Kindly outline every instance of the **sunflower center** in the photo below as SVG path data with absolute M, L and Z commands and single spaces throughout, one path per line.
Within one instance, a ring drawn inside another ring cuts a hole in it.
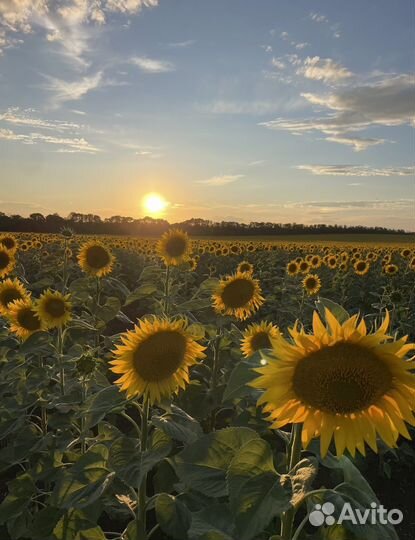
M 88 248 L 86 255 L 86 259 L 89 266 L 93 268 L 98 269 L 102 268 L 109 264 L 110 260 L 110 256 L 107 250 L 101 246 L 92 246 Z
M 7 252 L 3 251 L 0 251 L 0 269 L 3 269 L 7 267 L 10 262 L 10 258 Z
M 41 325 L 40 321 L 35 314 L 31 308 L 27 308 L 19 311 L 17 316 L 17 320 L 19 325 L 26 330 L 31 331 L 35 331 L 40 329 Z
M 351 343 L 341 342 L 312 353 L 300 361 L 295 370 L 293 380 L 293 388 L 297 395 L 307 404 L 317 409 L 334 414 L 348 414 L 362 410 L 373 404 L 390 389 L 392 381 L 392 375 L 384 363 L 370 349 Z
M 358 262 L 356 266 L 357 270 L 364 270 L 366 267 L 366 263 L 362 261 L 363 262 Z
M 45 306 L 45 310 L 51 317 L 56 318 L 62 317 L 65 313 L 65 304 L 62 300 L 55 298 L 51 298 L 46 302 Z
M 239 308 L 245 306 L 252 298 L 254 294 L 255 288 L 253 282 L 249 280 L 240 278 L 233 281 L 226 285 L 222 293 L 222 300 L 225 306 L 232 308 Z
M 248 264 L 241 264 L 240 267 L 240 271 L 242 272 L 246 272 L 251 270 L 251 266 Z
M 271 348 L 271 344 L 268 333 L 266 332 L 259 332 L 255 334 L 254 334 L 251 339 L 251 346 L 254 351 L 258 351 L 258 350 Z
M 149 382 L 161 381 L 173 375 L 182 364 L 185 358 L 187 339 L 180 333 L 169 329 L 164 331 L 160 331 L 152 335 L 140 344 L 133 355 L 135 369 L 142 379 Z
M 22 298 L 21 294 L 18 290 L 14 289 L 7 289 L 9 290 L 4 290 L 0 295 L 0 304 L 7 307 L 10 303 L 14 301 Z
M 172 257 L 177 257 L 181 256 L 185 253 L 187 244 L 186 239 L 180 236 L 174 236 L 169 239 L 166 244 L 165 248 L 168 255 Z
M 314 278 L 311 277 L 306 280 L 305 285 L 308 289 L 313 289 L 317 286 L 317 282 L 315 278 Z

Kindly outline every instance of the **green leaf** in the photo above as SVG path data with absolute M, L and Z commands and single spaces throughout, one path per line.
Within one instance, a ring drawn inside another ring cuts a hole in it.
M 148 450 L 142 453 L 140 468 L 140 480 L 156 465 L 170 454 L 172 447 L 172 443 L 170 438 L 162 431 L 157 429 L 152 433 Z
M 97 308 L 96 313 L 99 319 L 105 322 L 108 322 L 116 317 L 121 308 L 121 304 L 120 300 L 116 297 L 108 297 L 104 305 Z
M 193 443 L 204 434 L 199 423 L 193 418 L 179 408 L 173 405 L 171 408 L 171 412 L 160 417 L 156 416 L 152 416 L 152 423 L 173 439 L 187 443 Z
M 192 489 L 210 497 L 220 497 L 227 494 L 226 475 L 227 470 L 234 456 L 241 447 L 251 440 L 260 438 L 256 432 L 248 428 L 228 428 L 205 435 L 194 443 L 188 446 L 171 460 L 173 466 L 179 479 Z
M 153 283 L 144 283 L 141 285 L 128 295 L 125 302 L 125 305 L 128 305 L 136 301 L 151 295 L 155 293 L 158 289 L 157 285 Z
M 192 513 L 192 517 L 191 526 L 188 532 L 188 537 L 192 540 L 235 540 L 235 528 L 230 517 L 230 512 L 229 507 L 225 504 L 214 504 L 203 509 L 197 512 Z
M 106 415 L 112 411 L 121 409 L 126 400 L 123 394 L 119 390 L 117 386 L 108 386 L 90 397 L 85 404 L 81 414 L 85 417 L 85 429 L 88 430 L 94 426 L 103 419 Z
M 115 471 L 116 475 L 123 481 L 131 485 L 137 485 L 139 480 L 140 458 L 139 441 L 126 437 L 119 437 L 111 446 L 109 452 L 108 464 L 111 469 Z
M 36 514 L 33 523 L 31 527 L 31 537 L 36 540 L 43 540 L 51 535 L 57 523 L 62 515 L 62 510 L 60 509 L 48 506 L 35 513 Z
M 38 353 L 41 351 L 47 351 L 52 349 L 51 344 L 51 336 L 46 332 L 36 332 L 28 337 L 20 346 L 20 352 L 26 355 L 30 353 Z
M 260 366 L 261 357 L 259 353 L 256 353 L 252 358 L 238 362 L 232 371 L 223 396 L 223 401 L 226 401 L 244 397 L 255 391 L 247 385 L 247 384 L 259 376 L 253 369 Z
M 101 527 L 97 526 L 92 528 L 81 531 L 79 531 L 76 535 L 74 540 L 106 540 L 105 534 L 101 528 Z
M 181 502 L 179 498 L 165 493 L 162 493 L 157 497 L 155 505 L 156 517 L 161 529 L 168 535 L 177 540 L 187 540 L 187 534 L 192 518 L 190 513 L 186 506 Z
M 345 322 L 350 316 L 348 312 L 340 305 L 333 301 L 325 298 L 320 297 L 316 302 L 316 306 L 323 320 L 325 320 L 325 310 L 326 308 L 330 310 L 337 320 L 341 323 Z
M 275 471 L 271 449 L 266 441 L 259 439 L 253 439 L 239 449 L 230 463 L 227 478 L 229 489 L 230 508 L 234 516 L 240 540 L 250 540 L 266 528 L 271 519 L 287 510 L 291 506 L 290 502 L 292 494 L 290 481 L 286 475 L 282 477 Z
M 60 519 L 53 530 L 53 540 L 75 540 L 77 534 L 81 531 L 87 530 L 95 527 L 96 525 L 88 514 L 83 510 L 78 510 L 70 509 Z

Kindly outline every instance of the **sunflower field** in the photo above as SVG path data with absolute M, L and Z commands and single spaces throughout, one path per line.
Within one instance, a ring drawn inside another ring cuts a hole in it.
M 190 239 L 183 231 L 171 230 L 158 239 L 80 236 L 65 228 L 60 234 L 3 234 L 0 238 L 0 540 L 414 540 L 415 535 L 414 480 L 415 387 L 414 336 L 415 306 L 415 249 L 413 244 L 363 244 Z M 397 510 L 387 519 L 339 520 L 342 509 L 347 502 L 358 512 L 375 514 L 379 506 Z

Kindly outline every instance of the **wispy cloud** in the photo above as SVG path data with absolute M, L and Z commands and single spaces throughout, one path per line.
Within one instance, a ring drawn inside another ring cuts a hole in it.
M 309 17 L 313 22 L 320 23 L 325 23 L 329 22 L 328 18 L 323 14 L 315 12 L 310 12 Z
M 0 128 L 0 140 L 20 142 L 24 144 L 32 145 L 38 143 L 43 143 L 60 146 L 57 150 L 59 152 L 76 153 L 74 152 L 94 154 L 101 151 L 100 149 L 93 145 L 83 138 L 56 137 L 35 132 L 28 134 L 15 133 L 14 131 Z
M 35 128 L 38 129 L 46 129 L 61 132 L 67 131 L 76 132 L 80 130 L 83 126 L 71 122 L 51 120 L 45 120 L 32 115 L 36 112 L 32 109 L 26 109 L 22 110 L 18 107 L 12 107 L 1 113 L 0 111 L 0 121 L 18 126 Z
M 170 48 L 186 48 L 191 46 L 197 42 L 194 40 L 185 40 L 187 41 L 175 42 L 169 43 L 168 46 Z
M 103 82 L 103 71 L 98 71 L 97 73 L 79 78 L 73 81 L 69 81 L 46 75 L 45 76 L 48 82 L 43 87 L 52 94 L 52 104 L 56 107 L 67 101 L 75 101 L 80 99 L 93 90 L 101 86 Z
M 175 67 L 173 63 L 164 60 L 154 59 L 146 57 L 136 57 L 138 56 L 130 58 L 130 63 L 137 66 L 141 70 L 148 73 L 152 73 L 156 74 L 159 73 L 163 73 L 175 71 Z
M 305 165 L 299 165 L 295 167 L 299 170 L 303 170 L 309 172 L 314 175 L 345 176 L 356 176 L 360 177 L 381 176 L 414 176 L 415 171 L 414 167 L 387 167 L 379 168 L 361 165 L 338 165 L 316 164 L 307 164 Z
M 300 74 L 309 79 L 327 82 L 337 82 L 352 77 L 353 73 L 343 66 L 330 58 L 320 58 L 318 55 L 313 57 L 307 57 L 304 61 L 302 67 L 297 70 L 297 74 Z
M 243 178 L 244 178 L 245 175 L 239 174 L 235 175 L 222 175 L 213 177 L 208 179 L 202 180 L 197 181 L 197 183 L 204 184 L 212 186 L 221 186 L 236 182 L 237 181 Z

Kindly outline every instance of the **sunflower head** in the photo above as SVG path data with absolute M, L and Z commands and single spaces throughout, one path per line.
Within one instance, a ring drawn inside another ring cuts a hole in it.
M 10 235 L 1 235 L 0 238 L 0 246 L 2 246 L 9 251 L 13 253 L 16 252 L 18 245 L 17 241 L 14 236 Z
M 0 278 L 1 278 L 9 274 L 13 269 L 15 265 L 15 259 L 12 252 L 0 245 Z
M 320 291 L 321 287 L 321 281 L 318 275 L 316 274 L 309 274 L 303 279 L 302 284 L 304 289 L 310 297 L 316 294 Z
M 44 330 L 44 326 L 38 317 L 32 301 L 29 297 L 24 299 L 16 300 L 9 305 L 8 317 L 10 321 L 10 331 L 16 334 L 20 338 L 24 340 L 34 333 L 38 331 Z
M 191 243 L 187 233 L 177 229 L 173 229 L 163 234 L 157 245 L 157 253 L 164 261 L 167 266 L 177 266 L 183 263 L 189 258 L 191 251 Z
M 354 269 L 356 274 L 362 276 L 366 275 L 369 271 L 370 265 L 368 261 L 364 260 L 357 260 L 354 264 Z
M 392 276 L 397 274 L 399 270 L 398 266 L 395 264 L 386 264 L 384 268 L 384 273 L 389 276 Z
M 258 402 L 268 414 L 273 428 L 279 428 L 289 423 L 303 423 L 302 440 L 305 448 L 314 437 L 320 437 L 321 454 L 325 456 L 333 437 L 338 457 L 347 449 L 354 456 L 357 448 L 364 455 L 366 442 L 376 452 L 377 448 L 376 436 L 380 436 L 389 447 L 395 447 L 399 435 L 410 438 L 405 422 L 415 426 L 415 378 L 412 372 L 415 363 L 404 359 L 408 352 L 415 349 L 415 344 L 406 344 L 407 337 L 394 341 L 387 333 L 389 322 L 389 313 L 375 332 L 368 333 L 365 322 L 354 315 L 341 324 L 330 311 L 325 311 L 325 325 L 316 311 L 313 317 L 313 333 L 308 334 L 297 325 L 289 331 L 293 340 L 289 341 L 280 336 L 274 339 L 272 353 L 266 365 L 255 370 L 261 375 L 250 385 L 265 390 Z
M 8 315 L 8 308 L 11 303 L 17 300 L 20 300 L 28 297 L 30 294 L 23 285 L 17 278 L 13 280 L 9 278 L 0 283 L 0 314 L 4 315 Z
M 100 242 L 90 241 L 81 246 L 78 256 L 78 261 L 81 268 L 84 272 L 92 276 L 103 277 L 111 272 L 115 261 L 115 258 L 106 246 Z
M 57 291 L 51 291 L 49 289 L 43 293 L 37 301 L 35 305 L 35 310 L 39 318 L 47 329 L 54 328 L 62 328 L 71 318 L 71 304 L 69 300 L 70 295 L 64 295 Z
M 265 300 L 262 296 L 259 281 L 253 278 L 250 274 L 237 272 L 235 274 L 228 276 L 220 281 L 217 289 L 212 297 L 214 310 L 220 314 L 233 316 L 240 320 L 244 320 L 249 317 L 262 305 Z
M 289 276 L 294 276 L 298 274 L 299 272 L 299 265 L 297 261 L 293 260 L 289 262 L 286 267 L 286 271 Z
M 241 341 L 241 351 L 245 357 L 250 357 L 256 352 L 262 349 L 270 349 L 272 346 L 272 342 L 280 333 L 277 327 L 270 322 L 263 321 L 262 323 L 249 325 L 243 334 L 243 338 Z
M 240 262 L 237 268 L 237 272 L 243 273 L 247 273 L 252 274 L 254 270 L 254 268 L 252 264 L 247 261 L 243 261 L 241 262 Z
M 171 321 L 167 319 L 153 317 L 139 321 L 133 330 L 121 335 L 122 344 L 118 345 L 114 352 L 115 359 L 111 361 L 111 371 L 122 376 L 116 381 L 122 391 L 126 391 L 128 396 L 141 395 L 146 395 L 152 403 L 159 401 L 164 397 L 170 397 L 189 382 L 189 367 L 205 356 L 203 352 L 205 348 L 198 343 L 187 331 L 187 322 L 183 319 Z
M 307 274 L 310 270 L 310 264 L 305 260 L 301 260 L 298 265 L 299 271 L 300 272 L 303 274 Z

